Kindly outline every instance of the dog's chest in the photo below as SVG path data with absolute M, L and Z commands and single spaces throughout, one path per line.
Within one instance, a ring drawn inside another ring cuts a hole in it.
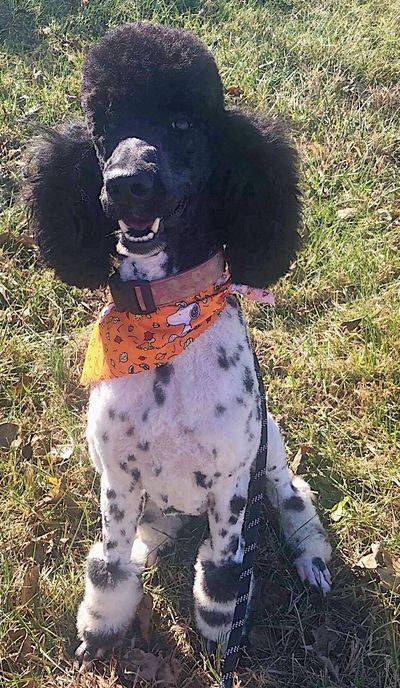
M 166 365 L 158 369 L 97 384 L 91 394 L 88 417 L 88 437 L 92 458 L 99 468 L 120 476 L 121 480 L 132 470 L 139 470 L 143 487 L 162 508 L 169 504 L 186 513 L 196 513 L 203 510 L 207 492 L 217 480 L 227 480 L 241 473 L 253 460 L 258 447 L 260 432 L 259 393 L 254 369 L 253 358 L 243 317 L 235 301 L 231 300 L 217 322 L 191 344 L 189 348 Z

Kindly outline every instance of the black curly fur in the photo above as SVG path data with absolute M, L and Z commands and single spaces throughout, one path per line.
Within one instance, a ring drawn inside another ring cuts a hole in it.
M 100 42 L 92 47 L 87 56 L 83 71 L 82 92 L 82 102 L 90 127 L 96 122 L 98 129 L 103 123 L 110 105 L 113 111 L 123 112 L 140 106 L 144 113 L 152 113 L 162 110 L 182 111 L 193 117 L 212 122 L 223 115 L 223 89 L 216 64 L 211 54 L 196 36 L 184 30 L 143 22 L 138 22 L 107 33 Z
M 102 40 L 89 51 L 83 73 L 82 100 L 90 134 L 82 123 L 73 122 L 42 134 L 30 148 L 25 179 L 25 197 L 41 251 L 46 261 L 65 282 L 82 287 L 94 288 L 107 282 L 116 245 L 116 222 L 104 214 L 99 198 L 103 182 L 101 169 L 110 152 L 107 148 L 107 128 L 111 122 L 127 121 L 132 111 L 149 120 L 160 112 L 183 112 L 199 123 L 204 151 L 195 151 L 207 164 L 201 179 L 197 179 L 181 227 L 172 235 L 170 251 L 181 269 L 190 267 L 204 259 L 214 245 L 225 245 L 234 281 L 260 287 L 271 284 L 287 271 L 299 245 L 298 231 L 300 212 L 296 153 L 288 142 L 279 123 L 243 110 L 224 108 L 222 85 L 214 59 L 204 45 L 192 33 L 143 22 L 123 26 L 105 35 Z M 114 126 L 113 147 L 124 135 Z
M 34 140 L 28 151 L 26 163 L 23 197 L 29 209 L 30 221 L 43 257 L 61 279 L 69 284 L 93 289 L 106 284 L 111 267 L 112 256 L 115 252 L 115 224 L 104 215 L 99 199 L 102 178 L 91 139 L 83 123 L 71 122 L 54 129 L 44 129 L 42 134 Z

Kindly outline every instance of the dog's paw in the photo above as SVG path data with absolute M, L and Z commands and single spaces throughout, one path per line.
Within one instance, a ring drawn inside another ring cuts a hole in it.
M 86 632 L 84 639 L 77 648 L 74 653 L 76 666 L 82 672 L 91 670 L 95 661 L 103 658 L 112 653 L 113 649 L 121 643 L 123 634 L 117 633 L 104 634 L 100 633 L 98 634 Z
M 295 561 L 297 572 L 300 578 L 303 583 L 308 583 L 311 587 L 319 589 L 324 595 L 331 591 L 331 574 L 324 560 L 320 556 L 312 557 L 307 554 L 301 554 Z

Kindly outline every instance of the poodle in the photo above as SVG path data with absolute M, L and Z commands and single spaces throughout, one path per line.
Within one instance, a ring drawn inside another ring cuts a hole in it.
M 42 133 L 31 146 L 26 167 L 25 197 L 42 256 L 58 277 L 69 284 L 93 290 L 108 284 L 113 295 L 101 318 L 109 320 L 105 337 L 125 324 L 128 339 L 147 326 L 140 354 L 143 364 L 130 364 L 128 352 L 121 354 L 119 374 L 114 370 L 91 381 L 87 434 L 90 458 L 101 476 L 102 539 L 88 553 L 84 597 L 78 610 L 79 662 L 85 667 L 118 644 L 126 633 L 142 595 L 142 571 L 168 541 L 176 537 L 184 515 L 208 514 L 209 534 L 199 549 L 194 576 L 194 607 L 197 626 L 207 642 L 225 642 L 231 625 L 243 552 L 242 530 L 249 479 L 260 441 L 261 416 L 259 392 L 251 344 L 238 297 L 214 286 L 227 264 L 233 282 L 260 288 L 270 285 L 286 272 L 299 247 L 300 204 L 296 155 L 279 124 L 253 112 L 224 106 L 223 88 L 216 63 L 208 50 L 192 32 L 140 21 L 112 30 L 88 51 L 83 70 L 82 101 L 86 122 L 73 121 Z M 331 548 L 314 507 L 308 485 L 288 470 L 283 441 L 276 423 L 268 413 L 267 496 L 277 509 L 300 579 L 327 592 L 330 588 L 329 560 Z M 156 343 L 167 329 L 169 353 L 166 359 Z M 158 333 L 157 315 L 165 313 L 170 319 Z M 169 303 L 160 296 L 167 288 L 176 294 Z M 210 316 L 201 314 L 219 298 Z

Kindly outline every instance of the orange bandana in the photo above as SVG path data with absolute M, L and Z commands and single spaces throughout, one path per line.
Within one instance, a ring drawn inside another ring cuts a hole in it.
M 230 290 L 229 281 L 220 285 L 216 284 L 183 301 L 158 307 L 154 313 L 139 315 L 128 312 L 118 312 L 112 302 L 105 307 L 91 334 L 80 383 L 85 385 L 103 380 L 134 374 L 154 368 L 158 365 L 166 363 L 185 349 L 201 334 L 218 319 L 226 304 L 226 297 Z

